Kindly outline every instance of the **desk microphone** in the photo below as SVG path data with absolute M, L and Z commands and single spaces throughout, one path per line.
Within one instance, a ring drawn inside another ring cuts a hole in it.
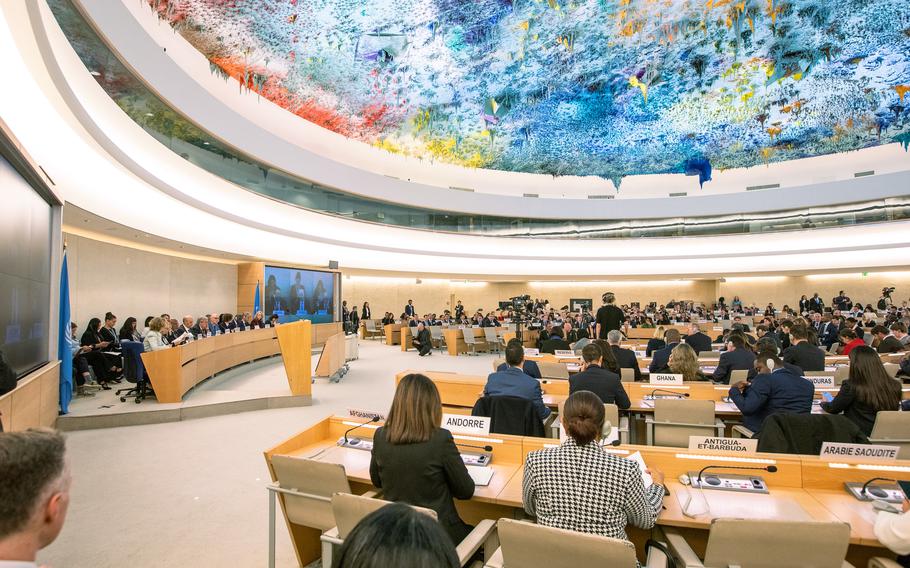
M 609 443 L 610 446 L 617 447 L 621 445 L 621 440 L 617 439 L 610 442 Z M 606 443 L 605 441 L 600 444 L 601 447 L 603 447 L 607 444 Z
M 879 477 L 875 477 L 865 482 L 860 490 L 860 494 L 867 496 L 872 499 L 883 498 L 888 496 L 887 493 L 877 487 L 872 488 L 871 493 L 868 489 L 870 484 L 875 481 L 885 481 L 893 483 L 898 483 L 895 479 Z
M 743 466 L 710 465 L 701 469 L 698 474 L 697 479 L 698 486 L 702 487 L 702 475 L 706 470 L 715 468 L 733 470 L 758 470 L 765 471 L 769 473 L 774 473 L 778 471 L 777 466 L 773 465 L 763 467 L 753 466 L 755 467 Z
M 371 423 L 380 421 L 380 417 L 377 415 L 375 415 L 368 420 L 349 429 L 345 432 L 343 436 L 344 442 L 347 445 L 349 442 L 348 438 L 348 434 L 354 430 Z
M 490 445 L 478 446 L 456 442 L 455 441 L 455 445 L 470 448 L 477 449 L 488 452 L 492 452 L 494 448 Z
M 686 392 L 679 392 L 663 389 L 658 388 L 653 390 L 650 394 L 651 397 L 654 398 L 655 393 L 660 392 L 666 393 L 674 395 L 678 398 L 686 398 L 690 397 L 690 393 Z

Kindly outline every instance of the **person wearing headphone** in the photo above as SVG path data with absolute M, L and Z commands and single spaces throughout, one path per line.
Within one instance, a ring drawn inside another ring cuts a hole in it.
M 613 330 L 620 330 L 624 319 L 624 313 L 619 307 L 615 306 L 615 295 L 611 292 L 606 292 L 602 297 L 604 305 L 598 309 L 595 319 L 596 323 L 596 338 L 603 339 L 607 339 L 607 334 Z
M 743 415 L 743 424 L 757 436 L 761 430 L 766 417 L 774 413 L 781 412 L 800 414 L 811 414 L 814 392 L 814 385 L 785 366 L 774 350 L 765 350 L 757 355 L 754 365 L 758 375 L 750 382 L 740 381 L 732 386 L 729 391 L 729 397 Z

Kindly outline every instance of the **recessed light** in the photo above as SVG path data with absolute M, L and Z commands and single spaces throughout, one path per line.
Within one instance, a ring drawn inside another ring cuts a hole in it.
M 154 113 L 149 112 L 145 114 L 147 117 L 153 117 L 154 115 Z
M 211 144 L 207 141 L 203 142 L 204 145 L 209 145 Z
M 101 73 L 93 70 L 89 73 L 93 76 L 101 76 Z

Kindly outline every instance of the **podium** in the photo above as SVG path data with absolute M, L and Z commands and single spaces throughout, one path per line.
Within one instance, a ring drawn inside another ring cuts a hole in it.
M 338 382 L 347 371 L 346 360 L 346 335 L 342 332 L 331 336 L 327 340 L 324 346 L 316 367 L 315 376 L 329 378 L 331 382 Z
M 312 392 L 312 357 L 311 353 L 312 335 L 312 323 L 306 319 L 291 323 L 279 325 L 275 328 L 291 393 L 298 396 L 303 395 L 310 396 Z

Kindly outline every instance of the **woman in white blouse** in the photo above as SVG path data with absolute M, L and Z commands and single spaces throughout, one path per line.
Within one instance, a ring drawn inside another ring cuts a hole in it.
M 887 512 L 879 512 L 874 527 L 874 532 L 881 544 L 897 554 L 902 555 L 897 562 L 902 566 L 910 566 L 910 501 L 904 499 L 902 509 L 904 513 L 898 514 Z
M 169 346 L 164 340 L 162 334 L 162 330 L 166 325 L 163 319 L 159 317 L 154 317 L 149 324 L 149 331 L 146 335 L 143 342 L 145 352 L 146 351 L 155 351 L 167 348 Z

